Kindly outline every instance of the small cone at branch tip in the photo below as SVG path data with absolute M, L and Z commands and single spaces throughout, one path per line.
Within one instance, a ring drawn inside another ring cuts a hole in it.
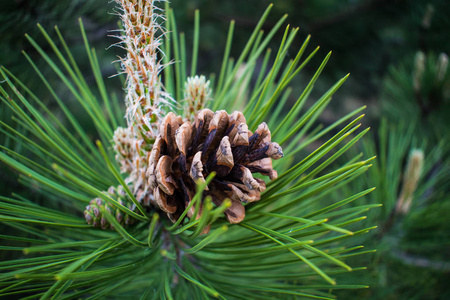
M 117 221 L 121 226 L 134 224 L 137 220 L 125 214 L 117 208 L 117 209 L 114 208 L 104 200 L 100 198 L 93 198 L 90 202 L 86 207 L 84 214 L 87 223 L 95 227 L 99 227 L 103 229 L 113 229 L 113 225 L 109 223 L 109 222 L 106 216 L 104 216 L 105 213 L 110 215 L 117 220 Z M 111 186 L 107 192 L 107 196 L 117 201 L 121 205 L 127 208 L 132 211 L 136 210 L 136 206 L 131 200 L 126 193 L 122 186 L 118 186 L 117 188 Z
M 160 209 L 166 212 L 170 220 L 177 221 L 196 193 L 197 186 L 206 182 L 205 178 L 214 171 L 215 176 L 209 184 L 204 188 L 201 201 L 203 206 L 205 197 L 211 197 L 216 206 L 220 206 L 227 199 L 231 199 L 230 205 L 224 213 L 230 223 L 239 223 L 245 218 L 245 207 L 241 204 L 261 200 L 261 194 L 266 188 L 265 180 L 254 178 L 252 173 L 259 173 L 272 179 L 276 178 L 276 172 L 272 167 L 272 159 L 278 159 L 284 156 L 281 147 L 270 140 L 270 131 L 266 123 L 261 123 L 254 134 L 248 130 L 244 115 L 240 112 L 236 111 L 230 115 L 224 110 L 213 112 L 208 109 L 203 109 L 196 114 L 193 122 L 181 122 L 181 118 L 172 113 L 168 114 L 160 124 L 160 133 L 150 154 L 149 165 L 154 167 L 154 177 L 148 174 L 154 188 L 155 200 Z M 192 207 L 187 214 L 187 218 L 193 217 L 194 211 Z

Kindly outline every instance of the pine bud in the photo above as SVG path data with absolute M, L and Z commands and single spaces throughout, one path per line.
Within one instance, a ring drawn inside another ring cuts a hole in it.
M 421 84 L 423 76 L 425 69 L 426 58 L 423 52 L 420 51 L 416 53 L 414 66 L 413 77 L 413 85 L 415 92 L 419 92 L 421 88 Z
M 426 8 L 426 10 L 424 16 L 422 20 L 422 24 L 423 28 L 428 29 L 430 28 L 433 15 L 435 10 L 433 5 L 432 4 L 428 4 Z
M 107 203 L 102 198 L 96 198 L 91 200 L 89 204 L 84 212 L 85 218 L 88 224 L 94 227 L 100 227 L 103 229 L 113 228 L 112 224 L 109 223 L 103 212 L 107 213 L 114 217 L 122 226 L 127 225 L 133 225 L 137 220 L 124 213 L 117 208 L 116 209 Z M 136 209 L 135 205 L 129 198 L 122 186 L 118 185 L 117 189 L 111 186 L 108 190 L 108 194 L 111 198 L 115 199 L 119 204 L 124 206 L 133 211 Z
M 409 156 L 406 168 L 404 173 L 402 190 L 399 198 L 397 202 L 396 209 L 397 213 L 406 214 L 410 209 L 413 198 L 423 167 L 424 155 L 423 150 L 415 149 L 411 151 Z
M 195 76 L 193 77 L 188 77 L 185 86 L 185 91 L 184 95 L 185 99 L 185 116 L 188 120 L 192 120 L 196 112 L 200 110 L 205 107 L 205 103 L 209 100 L 210 92 L 211 94 L 210 85 L 210 81 L 206 81 L 206 78 L 203 76 Z
M 439 83 L 443 81 L 447 72 L 448 66 L 448 57 L 445 53 L 441 53 L 439 56 L 437 63 L 436 70 L 436 76 L 437 80 Z

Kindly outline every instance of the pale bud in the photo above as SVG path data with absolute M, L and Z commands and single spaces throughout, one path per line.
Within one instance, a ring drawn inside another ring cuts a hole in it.
M 416 53 L 414 65 L 413 76 L 413 83 L 414 89 L 416 92 L 420 91 L 421 87 L 421 83 L 425 69 L 426 58 L 423 52 L 420 51 Z
M 428 4 L 426 8 L 426 10 L 422 21 L 422 25 L 424 28 L 429 29 L 431 25 L 432 18 L 435 10 L 433 5 L 432 4 Z
M 205 107 L 205 103 L 210 99 L 209 97 L 211 93 L 210 85 L 210 81 L 206 79 L 204 75 L 200 76 L 188 77 L 185 86 L 185 90 L 184 94 L 185 100 L 185 109 L 186 113 L 185 116 L 190 119 L 199 111 Z
M 396 206 L 396 212 L 402 214 L 406 214 L 410 209 L 415 191 L 420 177 L 423 169 L 424 158 L 424 154 L 422 150 L 418 149 L 411 150 L 408 160 L 407 165 L 404 172 L 402 190 Z
M 445 53 L 441 53 L 439 56 L 437 63 L 436 70 L 436 77 L 438 82 L 442 82 L 444 80 L 448 67 L 448 57 Z

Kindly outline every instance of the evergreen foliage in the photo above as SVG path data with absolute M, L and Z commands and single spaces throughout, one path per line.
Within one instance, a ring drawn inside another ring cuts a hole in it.
M 375 288 L 356 294 L 338 293 L 343 298 L 353 297 L 370 299 L 447 299 L 450 295 L 448 287 L 450 260 L 450 240 L 448 215 L 450 186 L 448 179 L 450 172 L 450 137 L 448 131 L 448 98 L 450 85 L 446 54 L 418 53 L 414 56 L 409 56 L 396 66 L 392 66 L 383 83 L 383 115 L 386 116 L 381 122 L 377 135 L 371 139 L 365 139 L 363 143 L 365 153 L 379 155 L 373 167 L 349 188 L 356 189 L 367 184 L 377 186 L 377 191 L 366 198 L 369 203 L 383 203 L 382 209 L 370 211 L 368 220 L 378 220 L 380 229 L 364 239 L 365 243 L 377 247 L 377 253 L 369 260 L 365 258 L 356 260 L 360 264 L 368 265 L 369 271 L 363 281 Z M 413 178 L 418 176 L 409 167 L 411 158 L 419 153 L 423 160 L 418 180 Z M 405 194 L 409 194 L 409 201 L 405 201 Z
M 267 33 L 261 30 L 270 10 L 269 5 L 240 54 L 234 59 L 229 56 L 233 41 L 234 21 L 230 25 L 222 64 L 215 77 L 210 77 L 213 101 L 205 103 L 212 109 L 242 109 L 252 132 L 264 119 L 272 130 L 272 139 L 283 147 L 285 157 L 273 163 L 280 176 L 269 183 L 259 202 L 246 205 L 247 217 L 240 223 L 231 225 L 222 217 L 227 204 L 215 207 L 207 197 L 203 202 L 204 209 L 199 219 L 180 217 L 174 225 L 157 210 L 132 210 L 107 191 L 110 186 L 123 185 L 131 201 L 139 207 L 125 184 L 115 160 L 112 141 L 113 131 L 123 123 L 123 111 L 117 98 L 109 94 L 105 86 L 96 51 L 90 48 L 81 19 L 80 28 L 96 87 L 90 87 L 58 28 L 51 33 L 38 26 L 46 42 L 45 48 L 28 35 L 28 40 L 52 70 L 55 77 L 65 85 L 65 91 L 56 90 L 30 58 L 31 67 L 58 105 L 58 112 L 49 110 L 46 104 L 6 68 L 2 68 L 1 100 L 14 114 L 14 126 L 2 122 L 1 132 L 16 143 L 12 149 L 2 145 L 0 160 L 20 173 L 20 182 L 42 196 L 42 202 L 36 202 L 34 197 L 25 197 L 18 193 L 0 198 L 0 219 L 5 227 L 1 249 L 8 252 L 10 257 L 0 263 L 0 296 L 67 299 L 83 297 L 179 299 L 212 297 L 235 299 L 286 297 L 332 299 L 335 290 L 366 288 L 357 281 L 345 285 L 335 281 L 339 274 L 364 269 L 359 265 L 351 266 L 346 263 L 349 258 L 372 252 L 370 248 L 363 250 L 357 239 L 375 227 L 369 225 L 361 226 L 367 211 L 378 204 L 354 204 L 374 189 L 365 187 L 354 193 L 348 193 L 350 183 L 370 168 L 373 158 L 359 155 L 341 163 L 337 162 L 369 129 L 359 130 L 362 107 L 348 114 L 326 128 L 316 122 L 321 113 L 348 76 L 344 76 L 309 107 L 304 106 L 330 56 L 326 56 L 292 107 L 286 101 L 292 90 L 289 86 L 296 75 L 309 64 L 317 49 L 307 51 L 309 36 L 298 50 L 291 48 L 299 29 L 287 27 L 281 30 L 286 17 L 282 17 Z M 166 34 L 162 48 L 165 52 L 163 80 L 166 91 L 180 102 L 187 77 L 197 73 L 199 38 L 194 38 L 191 63 L 188 68 L 185 35 L 178 30 L 173 11 L 166 5 Z M 134 226 L 124 227 L 101 205 L 97 206 L 115 230 L 101 230 L 86 224 L 82 215 L 86 205 L 96 197 L 138 221 Z M 74 99 L 83 110 L 96 133 L 93 137 L 67 106 L 67 99 Z M 278 30 L 283 33 L 278 49 L 266 49 Z M 204 187 L 200 185 L 191 206 L 198 208 Z M 197 15 L 193 37 L 198 37 L 200 28 Z M 305 149 L 315 143 L 321 144 L 311 153 Z M 200 235 L 208 224 L 212 229 L 208 235 Z M 263 60 L 263 69 L 255 69 L 258 60 Z M 183 106 L 173 108 L 183 114 Z M 321 140 L 333 131 L 329 140 Z M 257 79 L 254 85 L 250 80 L 254 75 Z M 297 54 L 289 60 L 291 51 Z

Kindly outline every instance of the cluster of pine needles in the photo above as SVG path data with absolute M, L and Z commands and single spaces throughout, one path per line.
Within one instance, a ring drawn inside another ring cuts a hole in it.
M 3 108 L 12 111 L 13 123 L 1 121 L 1 132 L 10 147 L 1 146 L 0 160 L 20 173 L 19 181 L 46 199 L 39 203 L 18 194 L 0 197 L 0 219 L 3 225 L 1 250 L 9 252 L 8 259 L 0 262 L 0 296 L 30 299 L 118 298 L 139 299 L 202 299 L 212 297 L 223 299 L 250 299 L 297 298 L 334 299 L 333 290 L 367 288 L 360 284 L 344 285 L 335 280 L 339 274 L 363 270 L 364 266 L 350 266 L 345 262 L 348 258 L 370 252 L 357 243 L 354 237 L 365 234 L 374 227 L 362 227 L 366 212 L 377 204 L 353 204 L 374 189 L 364 189 L 356 194 L 348 194 L 346 186 L 369 168 L 373 158 L 362 158 L 362 153 L 342 163 L 343 155 L 369 131 L 360 129 L 361 107 L 324 128 L 317 119 L 348 76 L 344 77 L 317 99 L 312 99 L 311 93 L 331 54 L 327 54 L 294 103 L 290 102 L 292 90 L 290 83 L 315 57 L 319 49 L 308 50 L 309 36 L 295 53 L 292 47 L 298 33 L 298 28 L 285 27 L 278 49 L 268 49 L 268 45 L 282 28 L 286 15 L 267 33 L 261 30 L 271 6 L 264 13 L 241 53 L 236 59 L 230 57 L 235 22 L 230 23 L 222 64 L 216 76 L 210 76 L 212 99 L 206 106 L 212 109 L 243 110 L 250 130 L 254 130 L 263 120 L 272 129 L 272 140 L 282 145 L 285 157 L 274 162 L 273 168 L 278 171 L 278 178 L 268 183 L 260 201 L 246 205 L 246 217 L 241 223 L 230 225 L 223 216 L 224 206 L 215 206 L 209 199 L 204 199 L 202 216 L 197 219 L 180 218 L 174 225 L 158 210 L 136 213 L 121 205 L 105 191 L 111 186 L 125 185 L 114 155 L 112 140 L 114 130 L 124 123 L 124 112 L 119 100 L 108 94 L 95 49 L 90 48 L 81 19 L 79 25 L 97 87 L 90 87 L 58 28 L 52 34 L 39 27 L 48 44 L 44 46 L 38 45 L 30 35 L 26 38 L 65 86 L 64 99 L 25 52 L 32 69 L 59 107 L 56 112 L 46 106 L 48 99 L 40 99 L 6 68 L 0 70 L 2 81 L 0 89 Z M 165 25 L 167 31 L 162 47 L 166 66 L 162 74 L 165 90 L 176 99 L 182 99 L 184 81 L 197 73 L 198 48 L 200 29 L 198 12 L 195 20 L 191 67 L 189 73 L 185 35 L 178 31 L 172 10 L 167 6 Z M 100 230 L 87 224 L 82 213 L 90 201 L 98 196 L 114 208 L 139 220 L 134 226 L 122 227 L 112 216 L 108 217 L 115 230 Z M 81 106 L 95 128 L 96 143 L 66 104 L 67 94 Z M 204 187 L 200 185 L 191 206 L 198 207 Z M 202 230 L 210 224 L 210 234 L 201 235 Z M 310 148 L 320 142 L 320 146 L 311 152 Z M 43 49 L 52 49 L 52 57 Z

